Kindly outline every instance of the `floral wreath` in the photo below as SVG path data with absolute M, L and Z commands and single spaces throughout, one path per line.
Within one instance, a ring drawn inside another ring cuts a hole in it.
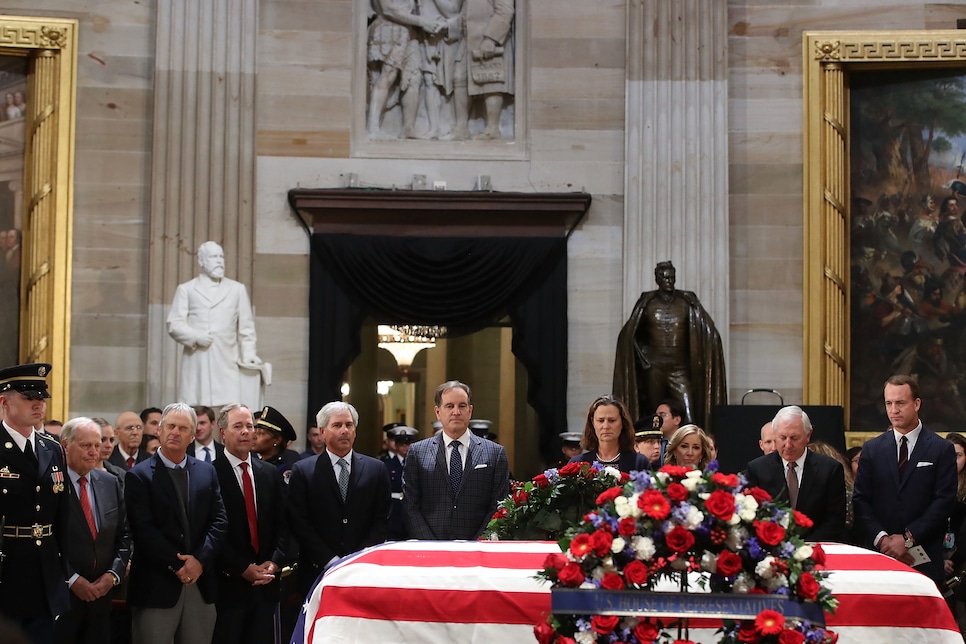
M 605 490 L 596 498 L 596 508 L 585 515 L 578 528 L 560 541 L 562 554 L 549 554 L 537 578 L 551 581 L 554 588 L 576 588 L 651 591 L 662 577 L 687 583 L 688 573 L 699 573 L 698 586 L 716 593 L 774 594 L 802 602 L 816 602 L 825 612 L 834 612 L 837 604 L 826 583 L 825 554 L 820 545 L 806 545 L 800 534 L 814 524 L 807 516 L 771 499 L 770 495 L 759 487 L 747 488 L 743 476 L 719 473 L 714 461 L 705 472 L 668 464 L 655 473 L 643 471 L 630 473 L 628 483 Z M 535 626 L 534 633 L 540 644 L 588 644 L 595 642 L 640 644 L 673 641 L 664 624 L 649 618 L 606 615 L 553 615 Z M 719 642 L 779 643 L 788 644 L 836 642 L 838 635 L 806 620 L 789 619 L 775 610 L 763 610 L 754 621 L 735 622 L 726 619 Z
M 531 481 L 516 485 L 511 494 L 501 502 L 483 534 L 482 539 L 499 540 L 558 540 L 569 530 L 578 525 L 585 514 L 597 506 L 597 498 L 602 492 L 630 481 L 629 475 L 611 467 L 605 468 L 598 463 L 575 462 L 569 463 L 558 469 L 552 468 L 537 476 Z

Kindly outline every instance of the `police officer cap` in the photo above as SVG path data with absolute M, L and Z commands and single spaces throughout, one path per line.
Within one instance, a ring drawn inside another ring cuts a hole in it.
M 290 423 L 279 411 L 274 408 L 266 405 L 262 410 L 261 415 L 255 425 L 256 428 L 260 427 L 276 433 L 280 433 L 283 439 L 290 442 L 296 440 L 296 434 L 294 428 Z
M 492 421 L 483 419 L 471 419 L 468 424 L 469 430 L 480 437 L 486 438 L 490 431 L 492 425 Z
M 405 425 L 397 424 L 397 426 L 389 430 L 389 436 L 397 442 L 409 443 L 416 439 L 418 432 L 416 429 Z
M 398 422 L 393 422 L 387 424 L 383 426 L 382 431 L 388 435 L 391 439 L 393 437 L 392 430 L 398 427 L 403 426 L 403 424 Z
M 558 434 L 560 437 L 564 445 L 579 446 L 580 442 L 582 438 L 582 434 L 578 432 L 566 432 Z
M 13 390 L 19 392 L 28 398 L 36 400 L 50 398 L 46 377 L 51 369 L 51 364 L 43 363 L 33 363 L 10 367 L 0 370 L 0 393 Z
M 655 413 L 653 416 L 643 418 L 637 421 L 634 426 L 635 430 L 635 441 L 650 439 L 662 439 L 664 434 L 660 431 L 663 424 L 663 418 Z

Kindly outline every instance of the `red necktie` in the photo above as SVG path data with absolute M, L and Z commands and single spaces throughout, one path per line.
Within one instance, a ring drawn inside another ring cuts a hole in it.
M 134 462 L 134 457 L 130 456 L 127 459 L 127 469 L 129 470 L 133 468 Z
M 80 491 L 80 503 L 89 528 L 92 536 L 96 541 L 97 533 L 96 524 L 87 490 L 87 481 L 85 477 L 79 477 Z
M 251 537 L 251 545 L 257 554 L 259 551 L 259 545 L 257 519 L 255 505 L 253 483 L 248 471 L 249 464 L 245 462 L 239 464 L 242 468 L 242 474 L 243 490 L 249 529 Z

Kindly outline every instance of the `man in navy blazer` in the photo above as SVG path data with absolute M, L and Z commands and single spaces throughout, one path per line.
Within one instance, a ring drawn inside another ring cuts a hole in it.
M 90 644 L 111 641 L 111 592 L 124 578 L 130 554 L 131 539 L 127 521 L 122 488 L 119 479 L 111 473 L 97 468 L 101 444 L 101 427 L 90 418 L 80 417 L 69 420 L 63 427 L 61 437 L 65 451 L 71 490 L 67 548 L 67 582 L 71 592 L 70 610 L 59 618 L 54 626 L 57 641 Z M 94 524 L 92 528 L 85 511 L 85 502 Z
M 505 450 L 501 445 L 475 435 L 468 429 L 472 413 L 471 390 L 466 384 L 456 381 L 448 381 L 437 388 L 435 395 L 435 412 L 443 430 L 439 435 L 411 444 L 405 465 L 403 498 L 407 513 L 407 526 L 411 538 L 442 540 L 476 539 L 482 534 L 498 504 L 509 492 L 509 467 Z M 456 464 L 460 473 L 454 478 L 451 467 Z
M 210 643 L 215 624 L 216 574 L 216 557 L 225 539 L 227 519 L 214 466 L 186 455 L 185 450 L 193 438 L 197 420 L 194 410 L 185 403 L 173 403 L 164 409 L 159 432 L 161 445 L 154 455 L 128 472 L 125 479 L 125 498 L 134 545 L 127 602 L 132 608 L 132 640 L 141 644 L 169 644 L 174 637 L 183 644 Z
M 864 528 L 868 542 L 881 552 L 911 565 L 915 563 L 911 549 L 921 546 L 930 561 L 916 564 L 915 568 L 932 579 L 941 587 L 944 580 L 943 553 L 942 547 L 948 518 L 954 507 L 957 490 L 957 473 L 954 445 L 924 427 L 918 415 L 921 404 L 918 382 L 910 376 L 900 375 L 889 378 L 884 387 L 885 405 L 892 427 L 881 435 L 866 442 L 863 446 L 854 487 L 853 502 L 856 524 Z
M 251 456 L 254 433 L 254 421 L 250 409 L 243 404 L 235 403 L 223 407 L 219 412 L 217 426 L 225 445 L 225 453 L 214 461 L 228 519 L 226 540 L 217 560 L 218 582 L 217 615 L 213 642 L 260 644 L 279 640 L 275 617 L 280 598 L 280 572 L 286 561 L 287 537 L 284 514 L 283 482 L 275 466 Z
M 805 531 L 804 538 L 810 541 L 827 541 L 840 542 L 844 540 L 846 519 L 846 495 L 844 471 L 842 464 L 835 459 L 806 449 L 812 433 L 812 426 L 807 415 L 799 406 L 790 406 L 780 409 L 771 423 L 775 436 L 776 451 L 757 458 L 748 463 L 747 476 L 749 485 L 760 487 L 769 493 L 773 498 L 791 502 L 789 487 L 788 470 L 793 462 L 792 474 L 796 477 L 798 492 L 793 508 L 807 515 L 813 522 L 813 527 Z
M 198 419 L 194 440 L 189 444 L 186 450 L 187 455 L 194 457 L 201 461 L 212 462 L 223 456 L 225 449 L 223 445 L 214 440 L 213 435 L 215 427 L 215 413 L 213 409 L 205 405 L 194 405 L 194 409 Z
M 339 401 L 327 403 L 317 414 L 317 424 L 323 431 L 326 448 L 321 454 L 300 460 L 294 464 L 289 482 L 288 515 L 290 531 L 299 544 L 299 590 L 307 592 L 317 577 L 326 567 L 340 558 L 369 546 L 385 542 L 391 495 L 389 474 L 380 460 L 354 452 L 353 448 L 359 416 L 353 405 Z

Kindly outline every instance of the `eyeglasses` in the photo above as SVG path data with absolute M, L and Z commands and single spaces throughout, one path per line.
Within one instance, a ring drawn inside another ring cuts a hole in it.
M 119 430 L 124 431 L 140 431 L 143 429 L 143 425 L 137 424 L 135 425 L 130 425 L 118 428 Z

